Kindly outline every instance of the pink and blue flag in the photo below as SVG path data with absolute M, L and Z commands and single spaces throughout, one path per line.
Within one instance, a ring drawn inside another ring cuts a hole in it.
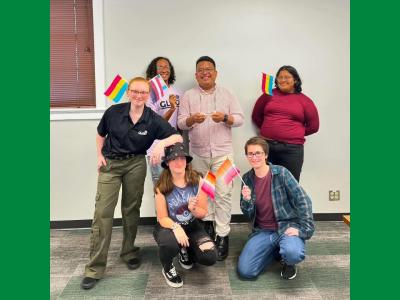
M 221 177 L 224 179 L 225 184 L 229 184 L 236 176 L 239 176 L 240 170 L 227 158 L 220 167 L 217 171 L 216 174 L 218 178 Z
M 201 190 L 207 194 L 214 202 L 215 200 L 215 190 L 216 178 L 214 174 L 213 173 L 209 171 L 203 180 L 201 187 Z
M 169 93 L 168 91 L 168 87 L 160 75 L 158 74 L 150 80 L 150 82 L 152 89 L 154 92 L 156 96 L 157 100 L 164 97 L 165 95 Z
M 128 87 L 128 84 L 126 80 L 125 80 L 118 74 L 114 79 L 110 86 L 108 88 L 104 93 L 108 98 L 116 103 L 118 103 L 121 99 L 123 95 L 126 91 Z
M 261 86 L 262 92 L 268 94 L 272 96 L 272 88 L 274 81 L 274 77 L 271 75 L 267 75 L 269 74 L 262 73 L 262 84 Z

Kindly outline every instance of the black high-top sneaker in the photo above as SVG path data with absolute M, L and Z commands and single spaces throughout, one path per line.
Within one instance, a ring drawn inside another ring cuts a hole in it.
M 179 260 L 179 262 L 182 268 L 189 270 L 190 269 L 193 267 L 193 262 L 190 257 L 188 251 L 187 253 L 187 249 L 183 247 L 184 248 L 180 248 L 180 250 L 178 254 Z
M 297 270 L 295 265 L 289 265 L 285 263 L 283 263 L 282 267 L 281 276 L 282 278 L 290 280 L 296 277 L 297 273 Z
M 216 244 L 218 252 L 218 256 L 217 260 L 220 261 L 224 260 L 228 256 L 229 248 L 229 236 L 221 237 L 217 235 L 216 240 Z

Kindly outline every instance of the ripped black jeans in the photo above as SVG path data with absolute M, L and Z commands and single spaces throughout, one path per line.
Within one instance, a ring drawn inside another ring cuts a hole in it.
M 189 246 L 187 251 L 191 259 L 195 262 L 203 265 L 210 266 L 216 262 L 217 258 L 217 251 L 214 243 L 206 232 L 201 224 L 196 219 L 187 225 L 182 225 L 182 227 L 189 238 Z M 170 266 L 172 263 L 173 259 L 178 253 L 180 249 L 180 245 L 178 243 L 172 230 L 170 229 L 164 228 L 158 223 L 157 223 L 153 232 L 153 236 L 159 247 L 159 255 L 161 263 L 163 267 Z M 211 249 L 202 251 L 199 245 L 209 242 L 214 244 Z

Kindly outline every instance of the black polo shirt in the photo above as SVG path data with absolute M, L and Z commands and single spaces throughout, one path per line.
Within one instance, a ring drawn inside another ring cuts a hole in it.
M 165 139 L 173 134 L 177 134 L 177 131 L 165 120 L 154 112 L 149 107 L 145 106 L 142 115 L 136 124 L 133 123 L 129 114 L 131 102 L 114 105 L 108 108 L 105 112 L 97 128 L 98 134 L 106 139 L 103 147 L 102 152 L 105 157 L 110 158 L 132 154 L 145 154 L 155 140 Z

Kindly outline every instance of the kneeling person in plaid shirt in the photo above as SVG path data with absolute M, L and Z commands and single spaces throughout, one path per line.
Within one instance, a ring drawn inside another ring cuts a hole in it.
M 281 277 L 285 279 L 294 279 L 297 273 L 296 265 L 305 259 L 305 240 L 310 239 L 314 231 L 311 200 L 290 172 L 284 167 L 267 163 L 269 148 L 265 140 L 259 137 L 253 137 L 245 143 L 245 153 L 252 168 L 244 175 L 240 202 L 241 210 L 252 221 L 252 233 L 240 255 L 237 268 L 240 277 L 246 279 L 254 279 L 262 272 L 276 259 L 281 260 L 282 266 Z

